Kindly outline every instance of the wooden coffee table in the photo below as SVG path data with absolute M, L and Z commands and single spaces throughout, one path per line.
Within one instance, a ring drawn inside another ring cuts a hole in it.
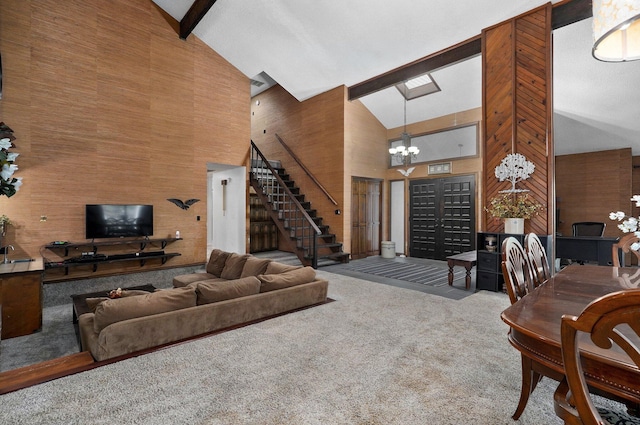
M 457 265 L 460 266 L 464 266 L 466 270 L 465 284 L 466 290 L 470 289 L 471 277 L 471 269 L 476 265 L 477 259 L 477 255 L 476 250 L 457 254 L 447 257 L 447 261 L 449 269 L 448 278 L 448 284 L 452 286 L 454 278 L 453 267 Z
M 108 297 L 109 290 L 105 291 L 100 291 L 91 293 L 71 295 L 73 307 L 73 323 L 77 323 L 79 316 L 83 314 L 91 312 L 86 302 L 87 298 Z M 152 285 L 148 284 L 134 287 L 122 288 L 124 290 L 141 290 L 149 292 L 154 292 L 156 288 Z

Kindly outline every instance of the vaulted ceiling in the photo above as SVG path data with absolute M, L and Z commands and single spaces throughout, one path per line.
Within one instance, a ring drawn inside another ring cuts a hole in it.
M 321 2 L 309 0 L 152 0 L 181 24 L 182 37 L 194 34 L 250 78 L 270 78 L 301 101 L 342 85 L 352 87 L 480 35 L 483 29 L 546 3 L 542 0 L 469 0 L 418 2 L 414 0 L 375 2 L 368 0 L 328 0 Z M 556 153 L 616 148 L 634 145 L 634 154 L 640 154 L 640 118 L 640 88 L 640 61 L 618 64 L 597 62 L 591 55 L 590 19 L 554 30 L 554 105 L 556 113 Z M 442 90 L 435 94 L 408 101 L 406 122 L 410 123 L 481 106 L 481 59 L 476 56 L 450 66 L 433 71 L 432 76 Z M 403 96 L 392 86 L 359 98 L 387 129 L 403 125 Z M 590 130 L 603 132 L 602 142 L 596 146 L 574 146 L 575 132 Z M 589 5 L 589 1 L 579 0 L 580 5 Z M 571 140 L 569 146 L 560 140 Z

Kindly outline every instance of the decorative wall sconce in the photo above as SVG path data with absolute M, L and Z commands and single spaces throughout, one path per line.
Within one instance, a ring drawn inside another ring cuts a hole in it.
M 640 59 L 640 3 L 636 0 L 593 0 L 593 31 L 594 37 L 593 56 L 597 59 L 610 62 L 619 62 L 636 60 Z
M 221 179 L 222 191 L 222 206 L 223 216 L 226 215 L 226 188 L 230 179 L 223 179 L 222 181 Z

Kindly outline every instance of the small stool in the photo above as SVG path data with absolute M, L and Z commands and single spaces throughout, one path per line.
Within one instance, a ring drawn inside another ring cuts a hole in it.
M 476 265 L 477 259 L 477 255 L 476 250 L 457 254 L 447 257 L 447 263 L 449 268 L 448 277 L 448 284 L 452 286 L 454 278 L 453 267 L 457 265 L 458 266 L 464 266 L 466 269 L 466 273 L 465 282 L 466 290 L 470 289 L 471 277 L 471 269 Z

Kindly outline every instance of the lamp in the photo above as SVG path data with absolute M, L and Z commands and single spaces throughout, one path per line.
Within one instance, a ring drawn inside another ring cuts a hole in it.
M 394 157 L 405 166 L 411 163 L 411 159 L 416 159 L 420 151 L 417 146 L 411 146 L 411 136 L 407 133 L 406 128 L 406 108 L 407 100 L 405 97 L 404 102 L 404 130 L 401 136 L 402 143 L 400 146 L 394 147 L 389 148 L 389 153 L 393 159 Z
M 592 52 L 595 58 L 603 61 L 614 62 L 620 62 L 640 59 L 640 3 L 636 0 L 593 0 L 593 24 L 594 44 Z

